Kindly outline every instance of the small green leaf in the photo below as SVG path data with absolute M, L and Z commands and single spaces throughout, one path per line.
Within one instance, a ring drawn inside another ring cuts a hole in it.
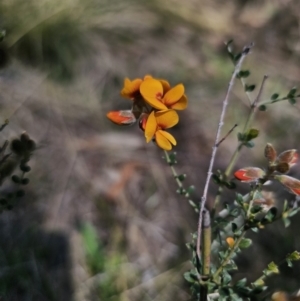
M 27 178 L 23 178 L 25 179 L 21 179 L 23 180 L 21 181 L 22 185 L 26 185 L 31 181 Z
M 249 148 L 253 148 L 255 145 L 253 141 L 247 141 L 249 142 L 245 142 L 244 145 Z
M 252 243 L 252 240 L 251 239 L 243 238 L 240 243 L 239 246 L 241 249 L 245 249 L 249 247 Z
M 271 97 L 271 100 L 275 100 L 278 99 L 279 95 L 278 93 L 274 93 Z
M 236 195 L 236 199 L 237 203 L 242 204 L 244 203 L 244 200 L 242 195 L 238 193 Z
M 182 182 L 183 181 L 186 179 L 186 174 L 182 174 L 174 177 L 176 178 L 180 181 Z
M 185 272 L 183 276 L 184 276 L 185 280 L 189 282 L 189 283 L 193 283 L 197 281 L 197 276 L 195 275 L 191 272 Z
M 285 227 L 286 228 L 290 226 L 291 222 L 289 218 L 284 218 L 282 219 Z
M 242 141 L 240 142 L 244 141 L 244 135 L 243 134 L 239 132 L 237 135 L 238 141 Z
M 243 279 L 238 280 L 235 285 L 236 287 L 240 288 L 245 287 L 247 282 L 247 278 L 243 278 Z
M 236 223 L 232 223 L 231 225 L 232 229 L 232 232 L 235 233 L 235 232 L 238 228 L 237 224 Z
M 257 108 L 261 111 L 266 111 L 267 109 L 266 105 L 261 105 Z
M 294 98 L 289 98 L 288 101 L 291 105 L 294 105 L 296 103 L 296 99 Z
M 245 134 L 245 140 L 248 141 L 249 141 L 257 137 L 258 137 L 259 133 L 259 130 L 252 128 L 248 130 Z
M 11 178 L 13 182 L 19 184 L 21 181 L 20 177 L 16 175 L 13 175 Z
M 235 189 L 236 188 L 236 184 L 235 183 L 231 181 L 227 182 L 228 181 L 224 182 L 225 181 L 222 182 L 226 188 L 231 189 Z
M 248 70 L 241 70 L 239 73 L 239 78 L 245 78 L 249 76 L 250 75 L 250 71 Z
M 277 213 L 277 209 L 276 207 L 272 207 L 272 209 L 271 207 L 265 216 L 262 220 L 261 222 L 264 224 L 273 222 L 276 218 Z
M 242 53 L 239 53 L 235 55 L 234 58 L 234 62 L 237 63 L 240 59 L 242 55 Z
M 247 85 L 246 83 L 245 88 L 245 90 L 246 92 L 250 92 L 254 91 L 254 90 L 256 86 L 257 85 L 251 84 L 253 85 Z
M 229 274 L 224 268 L 222 277 L 223 283 L 224 284 L 226 285 L 230 283 L 232 278 L 230 274 Z
M 295 93 L 296 95 L 297 90 L 298 89 L 294 87 L 294 88 L 291 89 L 288 94 L 287 97 L 294 97 Z
M 287 259 L 286 260 L 287 264 L 291 269 L 293 266 L 293 264 L 291 260 Z

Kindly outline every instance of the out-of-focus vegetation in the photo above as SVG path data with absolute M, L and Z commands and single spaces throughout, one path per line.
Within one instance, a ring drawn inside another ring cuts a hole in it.
M 288 90 L 299 83 L 300 70 L 299 5 L 298 0 L 254 1 L 172 1 L 103 0 L 67 1 L 6 0 L 0 3 L 1 29 L 6 29 L 6 38 L 1 42 L 0 103 L 2 123 L 8 117 L 11 125 L 2 132 L 2 139 L 9 138 L 25 130 L 37 141 L 30 186 L 26 195 L 14 211 L 1 213 L 0 292 L 3 300 L 175 300 L 189 300 L 189 290 L 181 275 L 190 267 L 188 251 L 185 246 L 196 226 L 197 217 L 187 202 L 175 196 L 175 186 L 161 156 L 161 152 L 153 145 L 146 145 L 138 129 L 118 128 L 106 121 L 105 114 L 108 110 L 128 108 L 131 104 L 120 99 L 119 93 L 125 77 L 141 77 L 146 74 L 166 78 L 173 84 L 184 82 L 190 106 L 184 113 L 177 128 L 179 169 L 188 174 L 188 181 L 197 187 L 196 195 L 201 192 L 222 101 L 233 67 L 226 54 L 224 42 L 233 38 L 237 48 L 252 41 L 256 44 L 246 64 L 252 72 L 249 82 L 259 84 L 264 74 L 270 75 L 265 92 Z M 240 166 L 263 161 L 262 152 L 265 142 L 271 142 L 279 151 L 297 147 L 300 133 L 299 106 L 281 102 L 258 114 L 256 122 L 260 132 L 255 148 L 243 151 Z M 273 259 L 278 261 L 292 250 L 300 248 L 297 238 L 299 223 L 296 216 L 288 231 L 279 223 L 266 230 L 265 235 L 253 236 L 256 242 L 242 258 L 244 269 L 237 272 L 255 280 L 269 261 L 270 253 Z M 233 105 L 227 117 L 224 133 L 242 120 L 246 110 L 244 93 L 237 83 L 234 96 L 230 101 Z M 270 287 L 290 291 L 299 289 L 299 265 L 287 270 L 280 275 L 269 280 Z M 232 134 L 221 146 L 217 164 L 222 169 L 236 144 L 236 138 Z M 279 194 L 279 202 L 290 195 Z M 300 174 L 297 166 L 294 176 Z

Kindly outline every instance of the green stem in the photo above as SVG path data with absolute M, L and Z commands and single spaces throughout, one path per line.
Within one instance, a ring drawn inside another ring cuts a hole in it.
M 165 149 L 164 151 L 165 157 L 168 164 L 169 164 L 173 175 L 179 188 L 183 188 L 183 184 L 182 183 L 178 178 L 178 172 L 177 174 L 176 170 L 172 164 L 171 166 L 171 161 L 167 151 Z
M 213 276 L 213 280 L 218 283 L 217 278 L 219 275 L 223 270 L 224 266 L 226 266 L 229 261 L 230 260 L 232 256 L 235 252 L 245 235 L 246 231 L 244 230 L 240 237 L 238 238 L 228 254 L 221 264 L 220 266 L 214 274 Z

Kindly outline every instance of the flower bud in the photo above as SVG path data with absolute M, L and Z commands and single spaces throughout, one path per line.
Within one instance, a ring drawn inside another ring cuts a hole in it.
M 298 157 L 297 151 L 296 149 L 292 149 L 283 152 L 278 156 L 277 161 L 278 163 L 282 163 L 283 162 L 289 164 L 289 167 L 291 167 L 297 163 Z
M 271 163 L 275 162 L 277 154 L 276 155 L 276 151 L 274 147 L 269 143 L 268 143 L 265 148 L 264 152 L 265 156 L 268 160 Z
M 122 110 L 118 111 L 112 111 L 108 112 L 106 116 L 110 120 L 114 123 L 120 125 L 131 125 L 136 122 L 136 119 L 134 115 L 131 110 Z
M 236 178 L 242 182 L 252 182 L 256 181 L 261 178 L 265 175 L 265 173 L 262 169 L 255 167 L 249 167 L 238 170 L 234 174 L 235 178 Z
M 226 241 L 228 245 L 231 249 L 234 247 L 235 242 L 233 237 L 228 237 L 227 236 Z
M 294 178 L 286 175 L 276 175 L 274 178 L 280 182 L 282 184 L 292 193 L 296 195 L 300 195 L 300 180 Z

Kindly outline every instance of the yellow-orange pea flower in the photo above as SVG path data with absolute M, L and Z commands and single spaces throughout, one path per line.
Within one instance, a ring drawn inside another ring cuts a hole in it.
M 140 85 L 140 92 L 143 97 L 147 103 L 153 107 L 158 110 L 165 110 L 169 109 L 182 110 L 187 107 L 187 98 L 184 93 L 184 87 L 181 83 L 172 88 L 170 88 L 168 81 L 153 79 L 155 78 L 147 77 Z
M 143 79 L 139 78 L 138 78 L 131 80 L 129 78 L 125 78 L 123 87 L 121 91 L 121 95 L 126 98 L 128 98 L 132 100 L 134 100 L 140 97 L 141 96 L 140 91 L 140 86 L 143 81 L 147 79 L 152 79 L 152 76 L 150 75 L 145 75 Z M 164 86 L 169 87 L 170 87 L 167 81 L 161 80 Z
M 145 129 L 145 136 L 147 142 L 151 141 L 154 137 L 156 142 L 159 147 L 165 150 L 172 150 L 172 145 L 176 145 L 177 143 L 174 137 L 169 133 L 164 130 L 170 128 L 177 124 L 179 120 L 178 114 L 173 110 L 167 110 L 165 111 L 160 111 L 156 112 L 152 111 L 148 118 L 146 122 Z
M 132 99 L 133 100 L 139 96 L 140 96 L 140 92 L 139 90 L 140 86 L 143 81 L 142 79 L 138 78 L 131 81 L 129 78 L 125 78 L 124 81 L 124 86 L 122 90 L 121 91 L 121 95 L 126 98 Z

